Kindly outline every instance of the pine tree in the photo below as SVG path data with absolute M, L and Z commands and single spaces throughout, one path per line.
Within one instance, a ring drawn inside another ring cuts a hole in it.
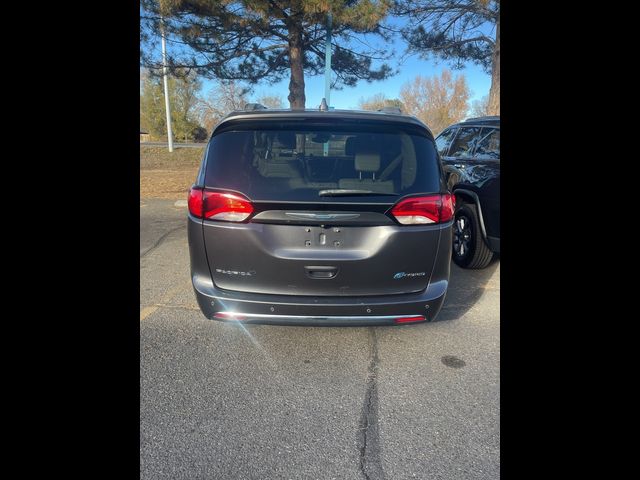
M 180 68 L 195 69 L 199 74 L 211 79 L 247 81 L 252 84 L 262 81 L 273 83 L 289 77 L 289 100 L 291 108 L 305 108 L 305 76 L 324 73 L 326 27 L 329 11 L 332 19 L 332 70 L 334 78 L 332 87 L 353 86 L 360 80 L 372 81 L 386 79 L 394 72 L 385 62 L 377 68 L 372 67 L 373 60 L 383 60 L 389 57 L 383 47 L 370 46 L 367 41 L 374 38 L 388 40 L 388 36 L 381 23 L 389 10 L 392 0 L 142 0 L 141 27 L 141 63 L 157 72 L 161 66 L 158 47 L 161 17 L 171 46 L 169 60 L 171 71 Z

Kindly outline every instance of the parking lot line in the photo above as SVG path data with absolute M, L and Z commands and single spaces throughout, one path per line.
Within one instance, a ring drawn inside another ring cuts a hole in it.
M 146 318 L 152 314 L 157 310 L 162 307 L 170 303 L 172 299 L 184 290 L 188 288 L 191 284 L 191 280 L 180 284 L 171 289 L 164 294 L 159 301 L 152 305 L 146 307 L 141 310 L 140 315 L 140 322 Z
M 156 311 L 159 307 L 155 306 L 148 306 L 150 307 L 145 307 L 140 313 L 140 321 L 144 320 L 147 317 Z

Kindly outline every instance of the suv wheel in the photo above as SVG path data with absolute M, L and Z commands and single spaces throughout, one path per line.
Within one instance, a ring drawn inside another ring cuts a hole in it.
M 455 216 L 455 221 L 453 225 L 453 251 L 452 256 L 455 263 L 460 267 L 472 269 L 480 269 L 486 267 L 492 259 L 493 253 L 489 248 L 482 237 L 480 230 L 476 206 L 472 204 L 462 204 L 457 210 Z

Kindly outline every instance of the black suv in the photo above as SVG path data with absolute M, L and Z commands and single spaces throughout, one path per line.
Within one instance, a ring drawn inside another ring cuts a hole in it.
M 207 319 L 276 324 L 351 325 L 398 324 L 432 321 L 439 312 L 448 287 L 452 243 L 453 197 L 449 194 L 430 130 L 418 119 L 397 113 L 332 110 L 271 110 L 256 106 L 251 109 L 231 113 L 216 126 L 206 149 L 197 179 L 189 194 L 188 232 L 193 287 L 200 307 Z
M 466 268 L 483 268 L 487 266 L 495 253 L 500 253 L 500 116 L 488 116 L 473 118 L 446 128 L 436 139 L 436 144 L 445 172 L 448 190 L 455 194 L 456 206 L 453 241 L 453 259 L 457 265 Z

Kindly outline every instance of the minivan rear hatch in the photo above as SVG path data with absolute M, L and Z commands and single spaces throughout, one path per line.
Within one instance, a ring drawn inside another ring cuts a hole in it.
M 391 211 L 402 200 L 427 197 L 437 211 L 443 188 L 442 175 L 431 133 L 415 125 L 377 121 L 346 121 L 338 122 L 270 120 L 236 121 L 216 130 L 209 143 L 205 160 L 203 194 L 211 215 L 203 220 L 203 232 L 207 256 L 213 281 L 220 289 L 267 294 L 318 296 L 361 296 L 398 294 L 421 291 L 427 287 L 439 246 L 442 222 L 428 220 L 403 225 Z

